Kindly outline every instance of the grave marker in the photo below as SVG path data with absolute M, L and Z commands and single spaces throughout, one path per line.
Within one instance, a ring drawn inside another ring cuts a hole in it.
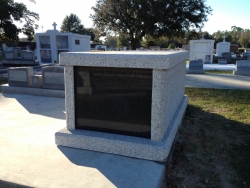
M 250 61 L 246 60 L 240 60 L 236 62 L 236 69 L 237 70 L 233 71 L 234 76 L 235 75 L 250 76 Z
M 204 74 L 203 65 L 203 61 L 201 60 L 191 60 L 189 63 L 189 69 L 185 72 L 188 74 Z
M 64 90 L 64 67 L 62 66 L 52 66 L 48 67 L 43 67 L 42 70 L 42 78 L 43 88 L 52 89 L 57 89 Z
M 32 82 L 31 77 L 33 74 L 33 68 L 31 67 L 19 67 L 17 68 L 9 68 L 7 69 L 8 73 L 8 82 L 9 86 L 15 86 L 26 87 L 30 87 L 32 86 Z

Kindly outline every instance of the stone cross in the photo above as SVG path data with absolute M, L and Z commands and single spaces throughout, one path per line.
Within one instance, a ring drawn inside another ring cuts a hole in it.
M 57 23 L 56 25 L 55 21 L 52 25 L 54 28 L 55 31 L 56 29 Z
M 226 36 L 224 34 L 223 38 L 224 38 L 223 42 L 225 42 L 225 40 Z
M 200 39 L 204 39 L 204 32 L 202 32 L 202 38 Z

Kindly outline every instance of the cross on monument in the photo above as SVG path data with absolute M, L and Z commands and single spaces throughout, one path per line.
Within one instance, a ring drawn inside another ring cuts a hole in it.
M 204 32 L 202 32 L 202 39 L 204 39 Z
M 223 42 L 225 42 L 225 40 L 226 36 L 224 34 L 223 38 L 224 38 Z
M 52 25 L 54 28 L 55 31 L 56 29 L 57 23 L 56 25 L 55 21 Z

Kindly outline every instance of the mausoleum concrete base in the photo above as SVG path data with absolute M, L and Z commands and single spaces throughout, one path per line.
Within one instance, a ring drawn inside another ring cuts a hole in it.
M 156 161 L 163 162 L 167 161 L 167 159 L 179 128 L 182 122 L 188 102 L 188 97 L 185 95 L 180 103 L 164 137 L 161 142 L 154 142 L 149 139 L 146 139 L 129 136 L 113 134 L 98 132 L 82 130 L 69 130 L 65 128 L 61 130 L 55 134 L 55 140 L 57 145 L 77 148 L 96 151 L 115 154 L 144 159 Z
M 44 96 L 51 97 L 64 98 L 65 96 L 65 91 L 63 90 L 57 90 L 49 89 L 37 88 L 25 87 L 9 86 L 8 84 L 4 84 L 0 86 L 1 87 L 0 91 L 3 93 L 9 93 L 22 94 L 31 95 Z

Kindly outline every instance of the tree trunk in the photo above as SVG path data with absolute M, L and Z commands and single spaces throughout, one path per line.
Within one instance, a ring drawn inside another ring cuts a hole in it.
M 138 39 L 134 38 L 132 38 L 131 41 L 131 48 L 132 50 L 136 50 L 137 45 L 139 41 Z

